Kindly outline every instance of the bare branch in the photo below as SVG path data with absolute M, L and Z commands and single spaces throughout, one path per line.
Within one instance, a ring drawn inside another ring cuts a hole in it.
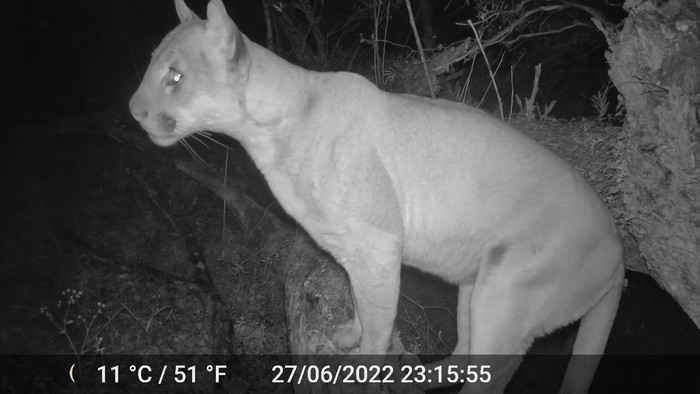
M 564 1 L 564 6 L 568 7 L 575 8 L 582 10 L 590 14 L 593 18 L 597 20 L 607 28 L 610 29 L 615 29 L 617 25 L 613 23 L 604 16 L 602 12 L 589 6 L 582 4 L 575 3 L 570 1 Z
M 540 36 L 555 34 L 577 27 L 588 27 L 588 25 L 583 23 L 577 22 L 577 23 L 563 27 L 559 29 L 539 32 L 533 33 L 522 34 L 511 40 L 505 41 L 501 41 L 500 44 L 504 45 L 509 46 L 517 42 L 522 40 Z
M 558 5 L 556 6 L 544 6 L 535 8 L 526 12 L 522 15 L 513 21 L 508 27 L 497 34 L 492 38 L 484 42 L 485 46 L 489 46 L 502 41 L 509 35 L 518 27 L 523 24 L 529 18 L 533 15 L 542 12 L 550 12 L 562 10 L 565 7 Z
M 519 41 L 530 38 L 558 33 L 572 28 L 581 27 L 589 27 L 588 24 L 578 21 L 574 21 L 569 25 L 558 29 L 522 34 L 517 37 L 510 40 L 505 39 L 520 28 L 527 25 L 528 19 L 539 13 L 552 13 L 570 8 L 574 8 L 585 11 L 592 15 L 596 20 L 600 20 L 607 25 L 613 24 L 603 17 L 602 13 L 591 7 L 567 1 L 562 4 L 544 5 L 522 12 L 522 11 L 531 0 L 525 0 L 518 4 L 514 9 L 510 10 L 491 11 L 481 16 L 482 21 L 473 25 L 480 25 L 484 28 L 490 25 L 494 22 L 495 17 L 502 17 L 505 15 L 520 15 L 515 19 L 505 28 L 497 33 L 489 39 L 482 41 L 483 47 L 488 47 L 496 44 L 511 45 Z M 464 26 L 468 26 L 468 23 L 457 23 L 457 25 Z

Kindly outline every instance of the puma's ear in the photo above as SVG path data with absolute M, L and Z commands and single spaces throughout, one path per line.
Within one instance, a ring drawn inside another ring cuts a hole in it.
M 207 30 L 215 31 L 223 35 L 228 41 L 232 41 L 233 35 L 238 34 L 238 29 L 228 15 L 222 0 L 210 0 L 207 7 Z
M 193 20 L 198 20 L 200 19 L 192 10 L 188 8 L 184 1 L 185 0 L 174 0 L 175 8 L 181 23 Z
M 228 47 L 228 52 L 229 60 L 235 61 L 243 56 L 245 50 L 241 33 L 227 13 L 224 5 L 221 0 L 210 0 L 207 9 L 207 17 L 206 26 L 207 32 L 213 34 L 224 41 Z

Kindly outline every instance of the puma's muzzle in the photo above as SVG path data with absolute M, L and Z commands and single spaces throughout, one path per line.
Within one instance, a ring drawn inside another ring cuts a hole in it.
M 132 115 L 139 123 L 148 134 L 150 139 L 156 144 L 160 146 L 168 146 L 177 142 L 181 137 L 175 133 L 177 122 L 172 116 L 163 111 L 150 111 L 147 98 L 145 100 L 138 90 L 131 99 L 129 103 L 129 108 Z

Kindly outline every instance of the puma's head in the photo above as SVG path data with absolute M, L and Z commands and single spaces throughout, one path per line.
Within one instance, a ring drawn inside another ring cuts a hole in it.
M 151 61 L 141 85 L 131 99 L 129 104 L 132 115 L 148 133 L 151 140 L 160 146 L 168 146 L 189 135 L 206 130 L 212 131 L 238 124 L 245 115 L 244 90 L 250 62 L 246 49 L 245 39 L 228 15 L 221 0 L 211 0 L 207 9 L 207 20 L 203 21 L 186 6 L 183 0 L 175 0 L 175 5 L 181 24 L 168 34 L 152 55 Z

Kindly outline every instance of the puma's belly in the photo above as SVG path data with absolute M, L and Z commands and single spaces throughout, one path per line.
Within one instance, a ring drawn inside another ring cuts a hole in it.
M 442 182 L 434 184 L 427 188 L 412 187 L 408 184 L 403 190 L 403 203 L 402 216 L 404 235 L 403 262 L 440 277 L 452 283 L 463 283 L 475 277 L 483 258 L 488 255 L 490 249 L 502 242 L 508 227 L 504 227 L 503 211 L 512 210 L 507 201 L 495 202 L 498 197 L 485 200 L 468 179 L 453 179 L 452 182 Z
M 484 246 L 465 241 L 470 238 L 456 239 L 433 239 L 426 237 L 412 237 L 405 240 L 403 255 L 403 263 L 439 277 L 451 283 L 459 284 L 474 280 L 479 267 L 479 263 Z
M 559 171 L 550 172 L 551 177 L 534 177 L 531 172 L 528 182 L 511 181 L 486 183 L 469 180 L 454 180 L 446 189 L 436 185 L 432 193 L 404 191 L 403 221 L 404 225 L 403 262 L 454 283 L 467 283 L 474 280 L 478 272 L 486 266 L 498 264 L 505 254 L 508 264 L 516 264 L 515 271 L 523 273 L 524 277 L 542 269 L 567 266 L 579 269 L 588 264 L 598 265 L 606 262 L 590 261 L 585 257 L 589 249 L 606 239 L 615 239 L 616 231 L 611 218 L 595 194 L 580 176 L 565 167 L 559 167 Z M 559 163 L 551 163 L 555 170 Z
M 509 165 L 503 161 L 499 162 L 502 173 L 494 177 L 491 170 L 496 164 L 486 161 L 481 169 L 464 172 L 455 169 L 451 179 L 442 179 L 436 182 L 416 182 L 403 179 L 402 196 L 403 205 L 402 216 L 404 234 L 403 260 L 405 264 L 413 266 L 454 283 L 465 283 L 473 280 L 482 267 L 506 253 L 510 256 L 517 255 L 517 262 L 509 258 L 509 264 L 535 265 L 540 264 L 572 264 L 577 259 L 578 243 L 589 243 L 608 235 L 607 216 L 596 196 L 577 174 L 557 161 L 550 162 L 545 158 L 541 163 L 528 167 Z M 452 162 L 461 169 L 468 165 L 457 159 Z M 562 251 L 569 251 L 572 255 L 560 256 Z

